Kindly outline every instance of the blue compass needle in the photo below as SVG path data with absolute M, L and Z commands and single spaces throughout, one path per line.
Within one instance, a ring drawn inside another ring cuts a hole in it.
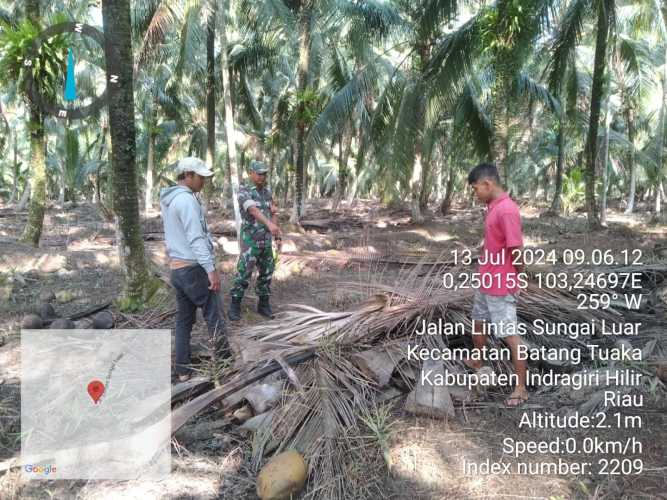
M 67 71 L 65 89 L 64 99 L 67 101 L 73 101 L 77 99 L 76 83 L 75 76 L 75 62 L 73 53 L 71 48 L 68 49 Z

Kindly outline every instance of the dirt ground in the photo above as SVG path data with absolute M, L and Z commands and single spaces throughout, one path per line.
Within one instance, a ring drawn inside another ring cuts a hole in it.
M 458 411 L 456 417 L 447 421 L 411 417 L 402 411 L 402 397 L 393 401 L 389 431 L 389 464 L 372 446 L 363 455 L 364 498 L 420 499 L 511 498 L 667 498 L 667 416 L 665 401 L 657 393 L 640 408 L 626 408 L 624 414 L 642 414 L 642 429 L 607 431 L 615 440 L 634 435 L 643 442 L 644 472 L 638 476 L 482 474 L 464 474 L 463 465 L 466 460 L 514 461 L 502 451 L 503 437 L 519 438 L 517 426 L 522 411 L 502 408 L 503 394 L 489 392 Z M 285 244 L 273 281 L 272 303 L 277 311 L 289 304 L 305 304 L 325 310 L 344 310 L 354 301 L 338 289 L 335 283 L 347 281 L 380 281 L 391 285 L 398 277 L 402 264 L 391 262 L 393 256 L 451 256 L 450 250 L 475 247 L 482 238 L 482 207 L 457 207 L 447 217 L 432 213 L 425 225 L 410 224 L 408 210 L 390 210 L 368 201 L 359 201 L 354 208 L 345 205 L 334 215 L 328 209 L 331 201 L 322 200 L 311 205 L 303 231 L 285 225 Z M 22 317 L 36 308 L 41 291 L 61 292 L 55 307 L 60 316 L 68 316 L 114 299 L 120 290 L 121 280 L 112 224 L 105 222 L 96 208 L 86 204 L 66 208 L 49 208 L 41 248 L 33 249 L 16 242 L 28 214 L 15 214 L 10 207 L 0 207 L 0 462 L 17 454 L 20 448 L 19 331 Z M 172 443 L 173 471 L 169 479 L 159 482 L 62 481 L 25 482 L 17 469 L 0 474 L 0 499 L 27 498 L 127 499 L 132 498 L 255 498 L 255 475 L 249 460 L 251 440 L 233 425 L 225 408 L 214 407 L 186 426 Z M 646 214 L 629 216 L 611 211 L 607 230 L 589 234 L 583 213 L 563 218 L 540 218 L 541 207 L 521 206 L 527 246 L 546 248 L 641 249 L 648 259 L 664 259 L 663 250 L 667 237 L 667 227 L 645 223 Z M 237 254 L 228 216 L 221 208 L 214 208 L 208 221 L 218 241 L 226 303 Z M 155 215 L 145 220 L 146 248 L 158 271 L 167 277 L 159 216 Z M 232 338 L 242 334 L 245 327 L 264 320 L 253 311 L 256 298 L 251 288 L 244 302 L 243 321 L 229 328 Z M 151 326 L 173 327 L 173 297 L 167 294 L 159 314 L 150 315 Z M 559 402 L 536 391 L 530 401 L 531 409 L 550 409 Z M 186 432 L 201 422 L 223 422 L 203 438 Z M 123 315 L 112 306 L 118 325 L 132 326 L 148 317 Z M 548 432 L 521 431 L 523 439 L 546 439 Z M 204 338 L 204 325 L 200 320 L 194 330 L 195 343 Z M 656 321 L 667 326 L 664 309 L 656 311 Z

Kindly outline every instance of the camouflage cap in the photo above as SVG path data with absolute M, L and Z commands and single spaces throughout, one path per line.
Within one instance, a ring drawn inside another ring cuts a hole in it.
M 249 170 L 256 173 L 261 174 L 267 173 L 269 169 L 268 168 L 265 163 L 256 160 L 252 160 L 249 166 Z

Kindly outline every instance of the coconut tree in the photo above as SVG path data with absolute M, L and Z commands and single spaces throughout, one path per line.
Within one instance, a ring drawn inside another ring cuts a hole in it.
M 304 211 L 303 201 L 304 195 L 304 175 L 306 152 L 306 112 L 309 70 L 313 17 L 313 8 L 314 0 L 298 0 L 296 8 L 298 19 L 298 28 L 299 48 L 297 78 L 297 133 L 295 142 L 296 158 L 296 170 L 294 204 L 290 221 L 297 224 Z
M 616 8 L 615 0 L 573 0 L 561 21 L 559 33 L 554 42 L 554 57 L 552 74 L 564 74 L 567 67 L 568 61 L 572 59 L 575 48 L 580 43 L 584 22 L 592 17 L 595 21 L 595 43 L 588 129 L 584 151 L 586 191 L 586 207 L 589 226 L 593 229 L 601 227 L 595 193 L 596 173 L 596 164 L 598 157 L 598 132 L 604 92 L 605 71 L 607 71 L 608 47 L 611 35 L 615 32 Z
M 596 164 L 598 160 L 598 132 L 604 91 L 605 73 L 608 63 L 608 56 L 607 52 L 610 39 L 613 33 L 613 25 L 615 18 L 615 0 L 599 0 L 595 6 L 597 18 L 595 52 L 593 72 L 593 80 L 591 92 L 589 129 L 584 153 L 586 161 L 585 177 L 586 181 L 586 205 L 589 227 L 593 229 L 599 229 L 602 225 L 595 196 Z M 603 158 L 605 170 L 606 168 L 606 158 Z
M 285 157 L 294 156 L 293 207 L 291 221 L 297 221 L 304 214 L 308 163 L 317 148 L 330 147 L 330 138 L 338 136 L 341 128 L 352 126 L 352 115 L 359 102 L 367 96 L 375 75 L 361 60 L 363 54 L 370 55 L 369 44 L 386 33 L 387 24 L 398 18 L 391 4 L 371 1 L 352 2 L 345 0 L 337 0 L 325 3 L 304 0 L 285 2 L 242 2 L 246 19 L 245 24 L 256 32 L 277 33 L 283 44 L 278 49 L 256 53 L 262 58 L 266 56 L 274 58 L 273 64 L 267 64 L 266 69 L 272 71 L 277 64 L 287 86 L 280 90 L 273 101 L 276 118 L 294 126 L 294 134 Z M 337 89 L 330 71 L 336 50 L 344 50 L 355 66 L 354 76 Z M 349 135 L 344 141 L 350 142 Z M 265 49 L 272 44 L 264 44 Z M 290 171 L 284 168 L 283 173 Z
M 559 21 L 553 40 L 550 44 L 552 53 L 549 63 L 547 80 L 550 89 L 560 100 L 562 104 L 561 108 L 563 112 L 559 116 L 557 145 L 558 143 L 558 154 L 555 178 L 555 189 L 549 213 L 557 216 L 561 210 L 561 198 L 563 187 L 563 179 L 568 136 L 568 131 L 572 131 L 569 125 L 576 122 L 577 104 L 581 79 L 577 70 L 575 50 L 580 39 L 584 23 L 589 13 L 589 3 L 576 1 L 569 4 Z
M 394 139 L 375 142 L 384 150 L 392 151 L 390 155 L 381 155 L 388 164 L 399 165 L 403 172 L 403 182 L 407 185 L 410 195 L 413 221 L 423 220 L 422 211 L 428 198 L 430 166 L 430 151 L 425 140 L 447 113 L 447 109 L 455 109 L 458 99 L 472 96 L 466 83 L 476 71 L 486 71 L 485 81 L 489 83 L 486 102 L 461 108 L 470 110 L 469 120 L 483 123 L 472 113 L 483 109 L 491 127 L 488 154 L 491 159 L 497 161 L 507 181 L 510 176 L 508 154 L 511 148 L 510 130 L 517 127 L 513 120 L 523 108 L 523 96 L 527 93 L 544 98 L 555 108 L 559 105 L 543 87 L 520 72 L 530 53 L 530 48 L 551 16 L 551 6 L 554 2 L 545 0 L 537 2 L 499 2 L 492 6 L 484 7 L 467 21 L 449 32 L 442 32 L 444 21 L 449 20 L 453 23 L 459 10 L 456 2 L 397 2 L 411 34 L 408 53 L 386 86 L 378 104 L 373 126 L 376 139 L 389 133 Z
M 375 119 L 376 138 L 384 129 L 390 132 L 391 155 L 382 155 L 384 161 L 400 166 L 404 173 L 403 182 L 409 191 L 412 219 L 416 222 L 423 222 L 423 201 L 426 197 L 424 192 L 431 167 L 430 156 L 431 148 L 426 147 L 425 138 L 429 136 L 429 131 L 438 120 L 442 110 L 432 110 L 430 120 L 427 120 L 427 110 L 439 102 L 434 98 L 432 80 L 429 74 L 437 47 L 437 40 L 442 37 L 442 24 L 453 21 L 458 12 L 457 2 L 410 2 L 398 1 L 397 5 L 407 26 L 408 40 L 408 51 L 403 63 L 388 86 L 384 96 L 387 100 L 377 107 L 383 113 L 390 112 L 381 120 Z M 392 127 L 386 129 L 383 124 Z M 395 110 L 392 117 L 390 110 Z M 397 98 L 401 100 L 390 103 Z
M 425 77 L 433 44 L 439 35 L 440 23 L 453 18 L 456 12 L 456 2 L 424 2 L 418 5 L 407 2 L 394 2 L 394 6 L 369 3 L 356 9 L 348 8 L 347 14 L 358 19 L 350 28 L 350 40 L 363 41 L 359 28 L 366 26 L 366 36 L 381 42 L 386 38 L 389 46 L 379 55 L 365 49 L 363 44 L 355 43 L 350 47 L 357 56 L 356 71 L 350 73 L 337 59 L 337 47 L 333 47 L 332 81 L 338 87 L 313 127 L 310 138 L 319 143 L 329 133 L 334 137 L 339 134 L 341 165 L 348 154 L 340 131 L 354 124 L 353 116 L 359 119 L 355 184 L 359 183 L 365 161 L 366 150 L 371 144 L 379 166 L 391 170 L 410 191 L 414 220 L 421 220 L 420 200 L 425 198 L 422 186 L 428 185 L 424 181 L 429 175 L 428 154 L 424 154 L 422 141 L 426 122 L 427 100 L 427 83 Z M 392 52 L 400 62 L 394 69 L 388 64 L 383 53 Z M 341 177 L 344 183 L 347 174 L 345 165 Z M 394 189 L 393 183 L 383 183 L 385 188 Z M 376 110 L 371 109 L 372 101 L 377 101 Z M 384 91 L 377 84 L 378 80 L 384 83 Z M 377 171 L 367 177 L 377 177 Z
M 580 44 L 585 23 L 591 21 L 595 24 L 595 52 L 593 64 L 593 78 L 591 89 L 589 123 L 585 149 L 586 206 L 590 227 L 599 227 L 600 223 L 598 209 L 595 199 L 596 166 L 599 135 L 598 131 L 604 92 L 605 75 L 608 66 L 609 50 L 614 52 L 613 60 L 619 64 L 614 66 L 617 76 L 626 87 L 620 92 L 625 101 L 623 114 L 628 128 L 628 135 L 634 135 L 634 128 L 632 124 L 636 118 L 632 113 L 636 100 L 636 93 L 642 90 L 636 85 L 645 79 L 643 75 L 647 67 L 631 62 L 642 55 L 642 49 L 635 41 L 641 31 L 658 31 L 665 34 L 663 19 L 664 3 L 660 4 L 655 0 L 648 0 L 620 6 L 613 0 L 573 0 L 562 17 L 558 32 L 553 45 L 554 49 L 551 73 L 556 80 L 565 76 L 568 64 L 572 61 L 575 48 Z M 632 178 L 636 176 L 633 153 L 634 136 L 630 141 L 630 155 L 629 160 L 631 173 L 630 192 L 634 191 Z M 623 32 L 629 26 L 635 26 L 630 37 L 624 37 Z M 635 197 L 629 195 L 629 207 L 631 209 L 630 201 Z M 623 13 L 624 9 L 629 11 L 629 15 Z
M 148 271 L 144 252 L 143 237 L 139 217 L 134 107 L 133 66 L 123 61 L 133 61 L 131 27 L 130 0 L 102 0 L 102 12 L 106 43 L 105 48 L 108 75 L 118 75 L 119 85 L 109 85 L 109 98 L 113 105 L 108 108 L 111 142 L 111 166 L 113 170 L 113 210 L 116 216 L 119 239 L 118 245 L 124 276 L 124 306 L 128 308 L 138 308 L 142 306 L 149 288 Z
M 667 103 L 667 0 L 662 0 L 662 3 L 658 3 L 658 0 L 654 0 L 657 8 L 662 26 L 663 37 L 662 37 L 664 53 L 663 64 L 663 72 L 661 80 L 662 86 L 662 91 L 658 130 L 657 159 L 657 175 L 655 193 L 655 213 L 657 217 L 661 212 L 661 192 L 664 186 L 664 181 L 667 177 L 667 163 L 665 163 L 665 157 L 663 149 L 664 145 L 665 125 L 665 119 Z
M 186 59 L 194 59 L 190 41 L 194 38 L 190 32 L 198 28 L 198 20 L 201 4 L 197 3 L 184 10 L 181 3 L 159 1 L 135 2 L 133 16 L 133 38 L 137 40 L 134 65 L 141 102 L 143 133 L 139 144 L 145 152 L 145 174 L 144 205 L 146 213 L 153 207 L 153 194 L 157 165 L 159 159 L 156 151 L 158 138 L 162 130 L 160 126 L 161 110 L 168 118 L 175 119 L 179 126 L 177 130 L 184 131 L 185 125 L 181 111 L 188 108 L 180 105 L 178 95 Z
M 634 209 L 638 173 L 637 150 L 637 125 L 641 120 L 644 103 L 655 85 L 656 77 L 653 62 L 656 56 L 652 52 L 647 40 L 639 38 L 642 34 L 634 32 L 635 36 L 619 35 L 614 48 L 613 59 L 613 71 L 621 105 L 620 113 L 622 114 L 629 147 L 627 154 L 627 161 L 629 176 L 626 213 L 632 213 Z
M 226 70 L 226 61 L 229 57 L 230 48 L 226 41 L 231 17 L 226 16 L 228 3 L 219 4 L 213 0 L 199 0 L 175 3 L 165 0 L 157 0 L 135 8 L 135 34 L 141 37 L 142 42 L 138 51 L 137 68 L 147 69 L 143 77 L 149 82 L 158 66 L 162 68 L 158 71 L 168 78 L 162 79 L 158 99 L 159 106 L 146 106 L 147 112 L 154 113 L 160 109 L 168 120 L 175 120 L 178 132 L 191 134 L 188 154 L 202 156 L 215 168 L 217 158 L 216 135 L 216 86 L 229 89 L 229 110 L 224 105 L 224 91 L 220 96 L 223 102 L 221 108 L 225 125 L 230 125 L 231 133 L 227 134 L 227 167 L 225 174 L 227 186 L 234 185 L 233 179 L 238 179 L 235 142 L 230 148 L 237 135 L 233 122 L 227 118 L 227 110 L 234 114 L 233 97 L 233 74 Z M 157 137 L 149 135 L 148 151 L 152 153 Z M 205 86 L 188 86 L 189 82 L 206 81 Z M 153 116 L 147 122 L 160 123 L 159 116 Z M 203 108 L 204 121 L 199 119 L 197 112 Z M 154 154 L 148 156 L 156 166 L 158 161 Z M 220 50 L 216 53 L 216 36 L 219 40 Z M 235 209 L 235 218 L 240 222 L 240 213 Z M 149 85 L 145 89 L 155 91 L 155 87 Z M 224 86 L 225 77 L 230 79 L 229 84 Z M 231 176 L 229 164 L 236 174 Z M 207 200 L 211 193 L 207 192 L 203 194 Z M 230 154 L 235 159 L 230 162 Z M 205 54 L 205 60 L 199 54 Z
M 44 215 L 46 210 L 46 189 L 45 136 L 43 118 L 41 111 L 36 103 L 28 101 L 29 111 L 29 120 L 28 129 L 30 137 L 30 176 L 31 198 L 28 220 L 20 240 L 38 247 L 42 231 Z M 40 81 L 42 74 L 53 82 L 54 72 L 49 75 L 49 71 L 54 69 L 47 59 L 39 62 L 44 62 L 49 66 L 42 66 L 45 70 L 38 74 L 32 67 L 22 68 L 20 63 L 27 58 L 27 53 L 32 41 L 39 31 L 41 21 L 40 0 L 27 0 L 25 4 L 25 14 L 26 22 L 15 30 L 6 29 L 3 38 L 3 59 L 2 64 L 5 75 L 3 80 L 12 75 L 24 79 L 26 71 L 33 71 L 33 81 Z
M 16 87 L 26 100 L 28 115 L 27 129 L 29 134 L 30 154 L 29 176 L 32 195 L 28 220 L 22 236 L 22 240 L 37 246 L 41 235 L 46 205 L 48 176 L 45 159 L 46 138 L 45 117 L 37 105 L 29 97 L 38 91 L 46 100 L 57 101 L 57 89 L 61 89 L 67 51 L 66 36 L 62 35 L 55 36 L 41 42 L 36 54 L 31 53 L 33 41 L 41 29 L 40 26 L 45 18 L 51 22 L 62 21 L 62 5 L 58 2 L 41 6 L 46 8 L 40 11 L 40 2 L 33 0 L 24 3 L 25 17 L 24 22 L 16 22 L 16 13 L 0 12 L 0 18 L 5 22 L 0 37 L 0 78 L 4 83 L 11 82 L 7 88 Z M 78 83 L 86 87 L 92 85 L 85 71 L 77 78 Z M 72 14 L 76 17 L 87 8 L 79 6 L 74 8 Z M 77 164 L 68 161 L 70 175 L 76 170 Z M 59 121 L 58 126 L 51 127 L 55 134 L 62 131 Z M 73 151 L 74 141 L 70 136 L 70 151 Z M 28 82 L 32 85 L 33 94 L 28 91 Z M 70 184 L 74 176 L 69 175 Z M 15 6 L 21 3 L 15 2 Z
M 395 70 L 386 53 L 406 42 L 400 39 L 403 26 L 398 10 L 387 4 L 376 4 L 372 2 L 341 4 L 340 19 L 330 24 L 322 37 L 327 42 L 323 51 L 318 54 L 324 69 L 320 76 L 320 97 L 323 103 L 322 111 L 318 113 L 309 130 L 308 147 L 324 154 L 338 146 L 337 156 L 338 172 L 336 176 L 336 195 L 333 205 L 334 210 L 345 194 L 350 176 L 355 182 L 349 193 L 354 198 L 359 184 L 359 175 L 363 173 L 366 156 L 369 152 L 370 117 L 373 111 L 374 102 L 380 95 L 382 86 Z M 356 168 L 352 171 L 348 165 L 352 153 L 356 143 Z
M 223 105 L 225 121 L 225 133 L 227 144 L 227 155 L 231 180 L 233 205 L 234 209 L 237 240 L 240 248 L 241 228 L 241 224 L 240 209 L 238 201 L 239 179 L 236 152 L 236 138 L 234 114 L 232 107 L 231 94 L 231 82 L 228 58 L 227 29 L 226 25 L 227 21 L 227 8 L 220 12 L 222 20 L 219 31 L 221 56 L 221 65 L 223 92 Z
M 215 52 L 215 30 L 217 15 L 217 2 L 211 1 L 207 10 L 206 41 L 206 112 L 207 150 L 206 161 L 215 171 L 216 153 L 216 91 Z

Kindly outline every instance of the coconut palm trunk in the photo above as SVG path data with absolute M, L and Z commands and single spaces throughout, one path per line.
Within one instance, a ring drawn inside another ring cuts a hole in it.
M 354 133 L 354 127 L 350 125 L 349 129 L 344 130 L 339 139 L 339 172 L 337 180 L 336 194 L 332 208 L 333 211 L 337 210 L 340 203 L 346 194 L 348 182 L 349 172 L 348 163 L 351 152 Z
M 658 133 L 657 176 L 655 191 L 655 200 L 654 209 L 656 218 L 661 214 L 661 186 L 663 178 L 667 176 L 667 166 L 665 166 L 663 149 L 664 145 L 665 120 L 667 101 L 667 64 L 665 64 L 662 79 L 662 88 L 661 103 L 659 117 Z M 663 13 L 663 17 L 667 25 L 667 18 Z M 665 54 L 667 58 L 667 43 Z
M 347 201 L 350 206 L 353 207 L 355 202 L 358 190 L 360 176 L 364 169 L 366 160 L 367 143 L 368 139 L 362 124 L 360 123 L 357 140 L 357 153 L 355 159 L 355 165 L 354 170 L 350 172 L 353 173 L 352 183 L 348 192 L 348 197 Z
M 610 92 L 608 91 L 605 100 L 605 132 L 601 157 L 602 183 L 600 201 L 600 221 L 602 225 L 606 225 L 607 198 L 607 194 L 609 183 L 609 136 L 612 116 L 610 108 Z
M 332 203 L 332 211 L 336 211 L 342 195 L 341 191 L 343 187 L 344 176 L 346 175 L 345 171 L 345 167 L 343 165 L 343 141 L 344 132 L 338 135 L 338 171 L 335 190 L 334 199 Z M 334 150 L 334 145 L 332 140 L 332 145 L 331 149 Z
M 411 207 L 411 218 L 414 223 L 424 223 L 424 217 L 421 210 L 420 203 L 421 185 L 423 165 L 423 158 L 422 145 L 418 140 L 415 146 L 415 154 L 412 169 L 412 175 L 410 179 Z
M 29 103 L 29 121 L 28 126 L 30 146 L 30 186 L 31 198 L 30 202 L 28 220 L 20 240 L 37 247 L 41 237 L 46 206 L 46 186 L 47 178 L 45 158 L 46 144 L 43 116 L 37 104 Z M 25 9 L 26 16 L 34 25 L 39 26 L 41 18 L 39 0 L 26 0 Z
M 307 90 L 308 84 L 312 30 L 312 18 L 313 0 L 302 0 L 299 12 L 299 56 L 297 76 L 297 93 L 298 97 L 297 114 L 296 158 L 296 173 L 293 209 L 290 222 L 297 223 L 304 214 L 304 199 L 306 156 L 306 122 L 305 115 L 306 107 L 305 94 Z
M 422 168 L 420 184 L 419 203 L 419 208 L 422 213 L 426 211 L 428 207 L 428 203 L 432 189 L 432 171 L 433 142 L 431 141 L 427 149 L 424 153 L 422 159 Z
M 558 152 L 555 177 L 555 188 L 551 205 L 548 213 L 555 216 L 559 215 L 561 211 L 561 207 L 563 184 L 563 177 L 565 158 L 565 121 L 564 112 L 563 110 L 559 116 L 558 135 Z
M 226 25 L 227 19 L 227 4 L 225 3 L 221 13 L 222 17 L 219 30 L 221 57 L 221 66 L 223 89 L 223 100 L 228 158 L 230 183 L 231 183 L 232 198 L 237 236 L 237 240 L 240 249 L 240 233 L 241 221 L 240 210 L 238 201 L 239 181 L 236 147 L 234 117 L 231 94 L 231 78 L 228 60 L 228 50 Z
M 11 195 L 9 201 L 10 204 L 14 203 L 16 199 L 18 191 L 18 184 L 20 172 L 20 165 L 18 161 L 18 138 L 15 132 L 13 135 L 13 183 Z
M 46 172 L 45 155 L 46 143 L 43 118 L 38 108 L 30 104 L 30 120 L 28 124 L 30 137 L 30 186 L 31 198 L 29 208 L 28 220 L 20 240 L 35 246 L 39 246 L 43 225 L 44 216 L 46 211 Z
M 150 111 L 150 115 L 148 125 L 148 143 L 146 169 L 145 200 L 144 208 L 146 217 L 148 217 L 149 213 L 153 206 L 152 198 L 154 186 L 154 177 L 155 149 L 157 133 L 156 134 L 157 118 L 157 103 L 155 98 L 153 100 Z
M 515 69 L 505 61 L 502 60 L 504 56 L 497 56 L 495 64 L 496 76 L 491 90 L 492 98 L 492 118 L 493 132 L 490 155 L 492 160 L 495 164 L 507 190 L 511 192 L 511 176 L 508 163 L 509 147 L 509 112 L 508 108 L 510 96 L 510 79 Z
M 455 177 L 455 162 L 450 160 L 447 168 L 448 172 L 447 180 L 446 184 L 444 197 L 441 203 L 440 207 L 440 211 L 442 215 L 448 215 L 451 207 Z M 443 150 L 443 171 L 445 166 L 448 162 L 448 158 L 447 154 Z
M 596 169 L 599 124 L 601 111 L 601 106 L 604 95 L 604 77 L 607 60 L 607 50 L 610 28 L 610 16 L 613 5 L 613 0 L 604 0 L 599 2 L 597 14 L 597 29 L 594 62 L 594 67 L 590 106 L 589 126 L 585 150 L 585 156 L 586 166 L 584 174 L 585 182 L 585 201 L 589 228 L 598 230 L 601 226 L 595 195 Z
M 664 145 L 665 117 L 667 102 L 667 64 L 663 64 L 662 87 L 661 104 L 659 117 L 658 140 L 657 176 L 655 192 L 655 216 L 659 217 L 661 213 L 661 192 L 663 185 L 663 181 L 667 176 L 667 166 L 664 161 L 663 149 Z M 667 0 L 662 0 L 660 11 L 662 21 L 664 29 L 667 30 Z M 665 58 L 667 58 L 667 41 L 663 40 L 664 45 Z
M 17 205 L 17 211 L 21 212 L 24 211 L 31 197 L 31 186 L 29 182 L 27 182 Z
M 216 156 L 216 140 L 215 136 L 216 126 L 216 107 L 215 84 L 215 36 L 216 8 L 217 2 L 211 1 L 211 11 L 207 20 L 206 58 L 207 64 L 206 93 L 207 142 L 207 162 L 213 169 Z
M 139 211 L 134 106 L 132 50 L 130 6 L 130 0 L 102 0 L 102 15 L 106 41 L 105 52 L 108 80 L 111 81 L 110 75 L 118 75 L 118 84 L 109 84 L 109 102 L 113 104 L 108 107 L 109 123 L 111 139 L 111 165 L 113 184 L 113 206 L 119 238 L 118 245 L 121 265 L 124 275 L 124 298 L 126 308 L 138 309 L 142 307 L 149 283 Z
M 217 3 L 211 0 L 208 5 L 210 10 L 206 20 L 206 93 L 205 104 L 207 137 L 206 148 L 206 162 L 215 173 L 217 173 L 215 162 L 216 158 L 215 130 L 216 124 L 215 87 L 215 30 Z M 216 177 L 215 174 L 211 182 L 207 182 L 202 191 L 202 205 L 205 211 L 208 212 L 210 202 L 214 192 L 214 180 Z
M 624 110 L 625 119 L 627 126 L 627 134 L 630 145 L 630 150 L 628 154 L 628 165 L 630 172 L 630 180 L 627 203 L 627 207 L 625 211 L 628 214 L 633 212 L 634 210 L 636 191 L 637 171 L 636 159 L 635 138 L 636 133 L 635 128 L 633 106 L 628 102 Z
M 17 177 L 14 175 L 16 162 L 16 143 L 15 138 L 16 134 L 13 133 L 7 120 L 4 114 L 1 99 L 0 101 L 0 121 L 2 125 L 3 131 L 2 139 L 0 139 L 0 150 L 4 149 L 5 145 L 9 150 L 12 137 L 14 137 L 14 161 L 11 169 L 14 180 Z M 12 192 L 10 196 L 9 203 L 12 203 L 15 195 L 16 187 L 15 181 L 12 188 Z M 3 165 L 0 169 L 0 179 L 4 179 L 4 170 L 5 166 Z
M 416 105 L 414 110 L 415 116 L 415 130 L 416 128 L 414 151 L 414 156 L 409 183 L 411 210 L 411 220 L 416 223 L 424 223 L 424 218 L 421 201 L 422 193 L 422 185 L 425 175 L 425 171 L 428 167 L 424 163 L 428 161 L 428 155 L 424 148 L 424 126 L 426 115 L 426 99 L 424 95 L 425 88 L 423 79 L 419 78 L 413 90 L 416 97 Z M 427 47 L 422 47 L 418 50 L 421 56 L 422 65 L 425 65 L 428 57 Z

